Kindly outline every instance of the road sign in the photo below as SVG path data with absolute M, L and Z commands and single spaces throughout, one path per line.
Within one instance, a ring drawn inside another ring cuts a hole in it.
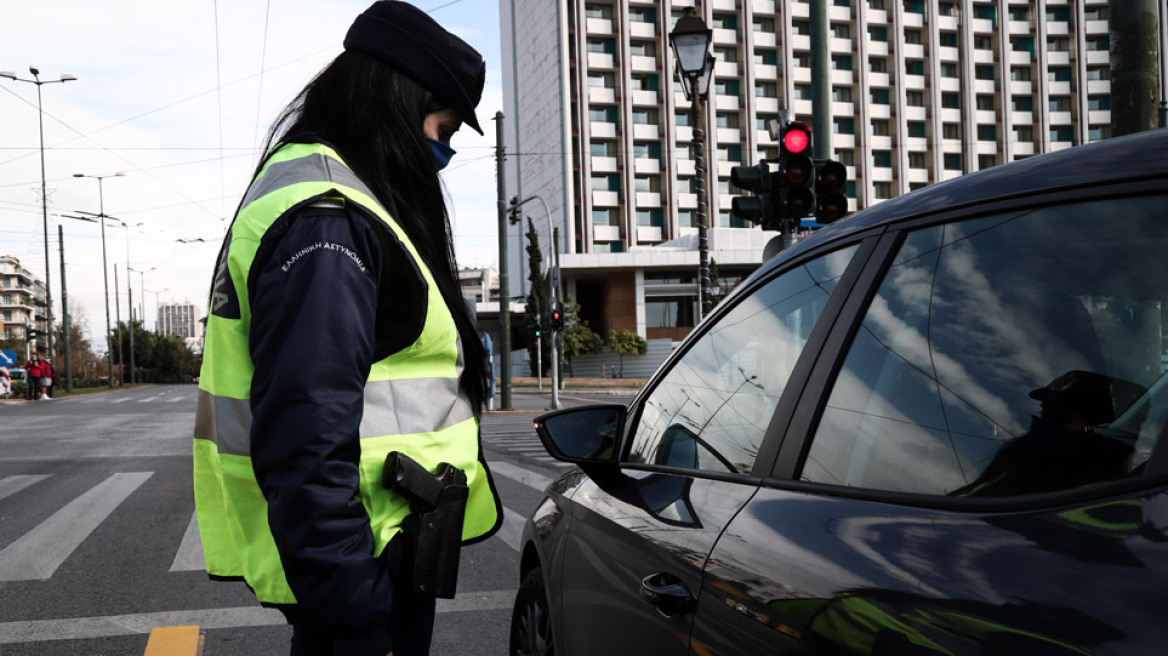
M 13 351 L 8 349 L 0 350 L 0 366 L 11 367 L 15 367 L 17 360 L 17 354 Z

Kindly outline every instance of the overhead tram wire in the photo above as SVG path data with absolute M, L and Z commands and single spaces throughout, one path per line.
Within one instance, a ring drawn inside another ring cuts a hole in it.
M 220 182 L 220 198 L 225 194 L 225 169 L 222 161 L 224 156 L 222 90 L 223 86 L 221 76 L 221 50 L 218 21 L 218 0 L 215 0 L 214 5 L 215 58 L 216 90 L 218 129 L 218 139 L 220 158 L 219 174 Z M 226 219 L 224 215 L 226 208 L 225 202 L 221 200 L 220 205 L 219 219 L 223 224 L 225 234 L 227 230 Z
M 266 63 L 266 53 L 270 21 L 270 12 L 271 0 L 266 1 L 264 30 L 261 51 L 260 74 L 256 105 L 256 117 L 253 126 L 253 133 L 255 136 L 255 145 L 252 150 L 257 158 L 263 154 L 258 152 L 263 142 L 263 135 L 260 129 L 260 114 L 262 105 L 263 91 L 264 75 Z

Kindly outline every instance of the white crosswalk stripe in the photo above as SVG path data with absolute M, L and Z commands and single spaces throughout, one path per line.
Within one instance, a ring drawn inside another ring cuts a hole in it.
M 57 569 L 90 534 L 132 493 L 151 476 L 152 472 L 116 473 L 72 501 L 53 515 L 0 552 L 0 582 L 11 581 L 46 580 L 51 577 Z

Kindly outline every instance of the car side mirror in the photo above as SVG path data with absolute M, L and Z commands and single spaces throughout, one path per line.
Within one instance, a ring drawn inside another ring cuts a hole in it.
M 535 420 L 535 427 L 544 447 L 552 457 L 558 460 L 579 465 L 591 475 L 593 470 L 615 469 L 619 456 L 619 441 L 627 414 L 627 409 L 624 405 L 606 404 L 573 408 L 542 415 Z

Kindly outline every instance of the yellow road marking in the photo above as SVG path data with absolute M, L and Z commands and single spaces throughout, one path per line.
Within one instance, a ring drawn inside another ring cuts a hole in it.
M 202 651 L 202 638 L 199 625 L 193 626 L 163 627 L 152 628 L 144 656 L 199 656 Z

